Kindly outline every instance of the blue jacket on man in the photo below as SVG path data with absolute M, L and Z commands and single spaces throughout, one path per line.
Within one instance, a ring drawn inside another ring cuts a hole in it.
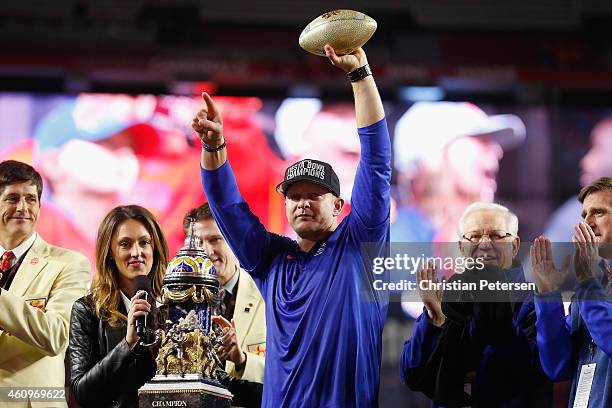
M 535 300 L 537 319 L 537 340 L 540 351 L 540 359 L 544 372 L 553 381 L 572 379 L 572 386 L 570 395 L 569 406 L 573 407 L 578 381 L 583 365 L 596 363 L 596 366 L 588 404 L 588 408 L 612 407 L 612 299 L 602 285 L 602 275 L 587 279 L 577 285 L 568 316 L 564 316 L 564 311 L 561 295 L 558 291 L 545 293 L 536 295 Z

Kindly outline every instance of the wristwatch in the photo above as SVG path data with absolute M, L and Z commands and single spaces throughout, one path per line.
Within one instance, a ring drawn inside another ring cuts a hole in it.
M 356 82 L 361 80 L 367 77 L 368 76 L 372 75 L 371 67 L 367 64 L 363 66 L 356 69 L 352 71 L 347 74 L 348 77 L 351 82 Z

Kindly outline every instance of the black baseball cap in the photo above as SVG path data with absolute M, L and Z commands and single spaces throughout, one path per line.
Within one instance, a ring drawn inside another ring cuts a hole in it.
M 289 186 L 294 183 L 300 181 L 308 181 L 322 186 L 326 188 L 338 198 L 340 195 L 340 185 L 339 180 L 331 165 L 325 162 L 313 159 L 303 159 L 287 167 L 285 171 L 284 180 L 276 186 L 276 191 L 285 195 Z

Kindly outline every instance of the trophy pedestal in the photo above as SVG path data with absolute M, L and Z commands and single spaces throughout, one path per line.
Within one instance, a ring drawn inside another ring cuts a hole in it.
M 139 400 L 139 408 L 185 407 L 204 408 L 230 408 L 233 395 L 216 380 L 206 379 L 199 375 L 186 374 L 184 378 L 177 375 L 157 375 L 138 390 Z

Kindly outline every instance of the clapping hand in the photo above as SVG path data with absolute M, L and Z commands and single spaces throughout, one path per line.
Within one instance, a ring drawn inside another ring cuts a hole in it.
M 562 267 L 558 269 L 554 264 L 553 259 L 552 246 L 550 240 L 542 236 L 535 239 L 533 244 L 530 249 L 530 256 L 532 269 L 536 285 L 541 293 L 546 292 L 554 291 L 558 290 L 566 279 L 570 260 L 569 255 L 565 255 Z
M 238 337 L 234 320 L 229 321 L 222 316 L 218 315 L 212 316 L 212 321 L 220 326 L 221 330 L 220 343 L 215 350 L 218 356 L 222 360 L 228 360 L 233 362 L 237 367 L 245 365 L 246 360 L 246 354 L 242 351 Z
M 416 275 L 418 292 L 428 313 L 429 318 L 435 326 L 440 327 L 442 326 L 445 320 L 441 305 L 442 301 L 443 290 L 435 288 L 438 283 L 437 273 L 433 266 L 433 262 L 429 260 L 426 268 L 417 270 Z M 428 289 L 422 289 L 421 284 L 423 280 L 423 285 Z
M 574 243 L 574 268 L 575 270 L 577 283 L 579 283 L 594 276 L 597 270 L 598 250 L 599 240 L 589 225 L 582 221 L 575 225 L 575 231 L 571 241 Z

